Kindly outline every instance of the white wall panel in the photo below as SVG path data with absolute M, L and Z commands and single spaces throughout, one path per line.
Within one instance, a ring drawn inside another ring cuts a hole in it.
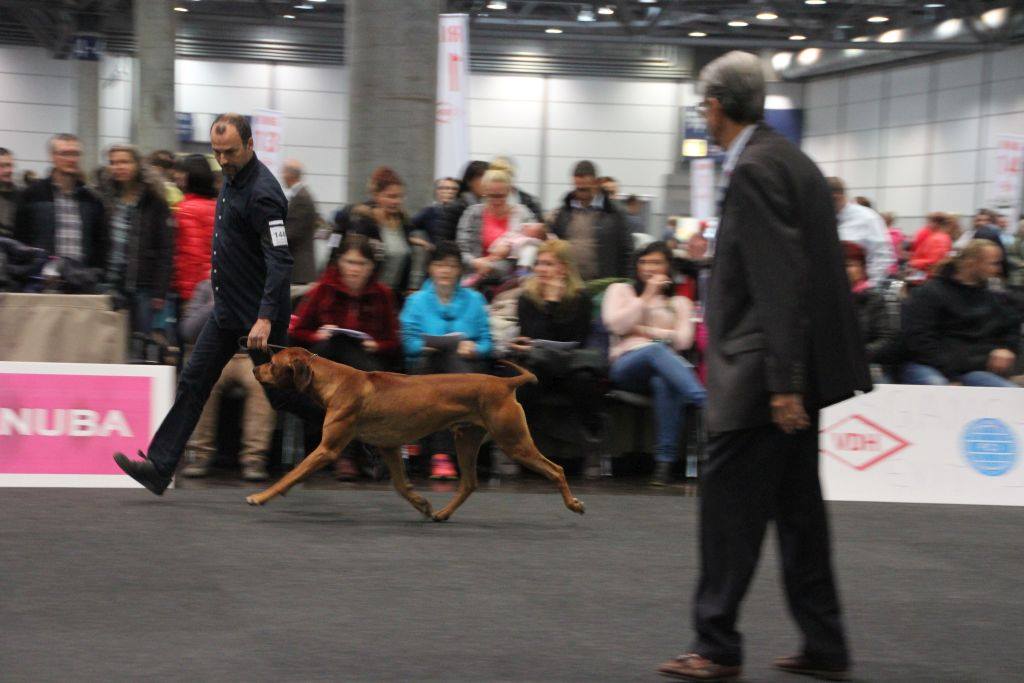
M 977 151 L 965 151 L 931 155 L 929 159 L 930 167 L 930 181 L 932 185 L 966 184 L 972 182 L 976 176 Z
M 877 129 L 848 132 L 838 138 L 840 142 L 840 156 L 844 159 L 872 159 L 880 156 L 881 144 L 881 132 Z
M 1024 46 L 1018 46 L 1000 51 L 993 54 L 993 59 L 991 80 L 996 81 L 1019 78 L 1024 78 Z
M 517 101 L 501 101 L 472 99 L 469 104 L 469 120 L 471 125 L 478 126 L 513 127 L 530 128 L 540 128 L 542 117 L 542 106 L 541 102 Z
M 68 106 L 59 106 L 39 104 L 5 103 L 3 119 L 0 123 L 6 130 L 30 132 L 52 133 L 73 131 L 76 125 L 75 108 Z
M 528 76 L 513 76 L 489 74 L 471 74 L 469 91 L 471 99 L 494 100 L 529 101 L 540 102 L 543 98 L 544 79 L 540 77 Z
M 949 212 L 969 217 L 978 208 L 975 204 L 975 187 L 973 183 L 957 185 L 937 185 L 929 188 L 928 204 L 929 210 Z
M 909 126 L 893 127 L 884 130 L 884 141 L 883 154 L 887 156 L 905 156 L 921 154 L 927 151 L 928 147 L 929 123 Z
M 808 110 L 805 114 L 805 135 L 828 135 L 836 133 L 839 129 L 839 106 L 826 106 Z
M 290 90 L 310 92 L 322 92 L 343 93 L 348 92 L 348 71 L 346 67 L 340 66 L 321 67 L 313 66 L 285 65 L 274 65 L 273 79 L 274 85 L 279 92 Z
M 489 127 L 470 125 L 470 157 L 475 158 L 487 159 L 502 155 L 506 155 L 518 157 L 524 155 L 539 155 L 541 150 L 541 140 L 542 134 L 540 129 Z
M 898 96 L 922 93 L 926 93 L 930 87 L 930 65 L 925 64 L 894 68 L 890 72 L 890 96 Z
M 320 92 L 315 91 L 311 92 L 293 90 L 279 91 L 276 94 L 275 108 L 285 114 L 286 118 L 308 118 L 346 120 L 348 116 L 348 96 L 342 93 Z
M 983 58 L 980 54 L 959 58 L 944 60 L 937 64 L 938 80 L 938 90 L 947 89 L 970 85 L 980 84 L 983 80 Z
M 668 82 L 627 81 L 587 78 L 572 79 L 562 78 L 550 78 L 549 83 L 549 101 L 594 104 L 614 104 L 674 106 L 676 91 L 676 83 Z
M 271 85 L 271 71 L 273 67 L 269 64 L 204 60 L 177 59 L 175 63 L 175 82 L 179 85 L 219 86 L 229 88 L 238 88 L 269 89 Z
M 842 91 L 846 102 L 859 102 L 875 100 L 880 100 L 883 96 L 882 86 L 883 82 L 883 75 L 879 71 L 849 76 Z
M 71 60 L 61 60 L 53 59 L 45 49 L 32 47 L 1 46 L 0 51 L 0 72 L 5 73 L 50 76 L 58 76 L 73 78 L 75 73 L 75 63 Z
M 923 156 L 893 157 L 885 160 L 884 175 L 886 184 L 891 187 L 903 187 L 921 184 L 925 178 L 928 156 Z
M 933 145 L 932 151 L 938 153 L 969 150 L 975 150 L 978 144 L 979 124 L 979 118 L 972 118 L 934 123 L 932 139 Z
M 929 117 L 928 96 L 924 94 L 914 94 L 890 98 L 888 106 L 888 124 L 894 126 L 915 124 L 927 121 Z
M 270 108 L 271 92 L 268 88 L 242 87 L 228 87 L 212 85 L 183 84 L 176 87 L 175 98 L 176 111 L 195 113 L 211 113 L 218 114 L 227 111 L 237 111 L 246 115 L 259 108 Z
M 989 114 L 1001 114 L 1024 111 L 1024 78 L 1003 81 L 992 84 Z
M 876 130 L 880 126 L 881 108 L 881 100 L 874 100 L 845 105 L 842 115 L 846 131 Z
M 839 146 L 837 137 L 829 135 L 824 136 L 806 137 L 803 141 L 803 149 L 811 158 L 819 164 L 834 161 L 840 156 L 838 150 Z
M 981 86 L 975 85 L 971 86 L 938 91 L 936 95 L 936 102 L 933 120 L 943 121 L 948 120 L 971 118 L 978 118 L 981 114 Z
M 878 184 L 878 177 L 879 161 L 874 159 L 869 160 L 855 160 L 843 161 L 840 165 L 840 176 L 849 188 L 857 188 L 876 187 Z
M 652 132 L 674 133 L 677 127 L 676 116 L 677 110 L 673 107 L 657 107 L 633 105 L 587 104 L 550 102 L 549 107 L 549 129 Z
M 75 106 L 75 89 L 73 79 L 61 76 L 47 76 L 13 73 L 0 73 L 0 93 L 5 101 L 32 104 L 52 104 L 70 106 Z
M 877 207 L 883 211 L 893 211 L 901 216 L 912 216 L 917 217 L 926 215 L 929 210 L 927 206 L 927 188 L 923 186 L 911 187 L 897 187 L 887 186 L 880 189 L 877 199 Z
M 807 84 L 805 91 L 805 108 L 812 109 L 828 106 L 834 106 L 838 104 L 840 93 L 840 79 L 835 77 L 828 77 L 814 80 Z
M 667 161 L 674 158 L 675 134 L 619 132 L 585 131 L 560 130 L 550 132 L 548 139 L 548 154 L 552 156 L 581 156 L 592 155 L 596 152 L 607 158 L 663 160 Z
M 287 118 L 285 124 L 285 144 L 292 144 L 302 146 L 321 146 L 337 148 L 347 148 L 348 124 L 344 121 L 307 119 L 303 119 L 300 125 L 289 125 Z

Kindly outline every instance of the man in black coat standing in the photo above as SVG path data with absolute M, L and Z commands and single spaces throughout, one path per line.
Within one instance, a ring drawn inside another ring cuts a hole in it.
M 799 149 L 763 123 L 765 86 L 761 61 L 750 53 L 732 52 L 708 64 L 702 72 L 703 107 L 710 134 L 728 152 L 723 167 L 724 192 L 706 310 L 709 329 L 707 426 L 709 433 L 707 462 L 701 474 L 700 573 L 694 604 L 696 640 L 690 652 L 660 665 L 659 672 L 687 680 L 725 680 L 740 676 L 742 661 L 741 636 L 735 628 L 739 607 L 755 571 L 769 518 L 776 520 L 787 600 L 805 640 L 798 655 L 775 660 L 777 668 L 837 680 L 848 676 L 849 658 L 832 570 L 828 525 L 818 477 L 818 418 L 820 409 L 871 388 L 838 238 L 835 213 L 828 187 L 818 168 Z
M 286 233 L 287 200 L 276 178 L 254 154 L 251 129 L 245 118 L 238 114 L 222 114 L 211 126 L 212 150 L 226 177 L 217 202 L 213 237 L 211 282 L 214 290 L 214 309 L 203 327 L 178 383 L 175 401 L 154 436 L 144 460 L 132 460 L 119 452 L 113 457 L 121 469 L 158 496 L 168 487 L 186 444 L 197 423 L 206 402 L 225 365 L 237 353 L 240 337 L 244 338 L 256 365 L 267 361 L 268 344 L 285 345 L 290 314 L 290 279 L 293 262 Z M 301 398 L 266 389 L 273 407 L 295 411 L 314 419 L 323 415 Z

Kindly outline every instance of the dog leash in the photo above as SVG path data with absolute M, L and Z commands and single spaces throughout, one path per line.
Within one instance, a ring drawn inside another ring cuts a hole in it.
M 238 338 L 238 345 L 240 350 L 248 352 L 250 350 L 248 346 L 248 336 L 243 336 Z M 268 344 L 267 348 L 276 352 L 284 350 L 289 347 L 272 344 Z

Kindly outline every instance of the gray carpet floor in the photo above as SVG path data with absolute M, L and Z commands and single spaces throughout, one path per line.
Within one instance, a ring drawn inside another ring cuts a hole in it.
M 570 514 L 553 493 L 480 491 L 446 524 L 427 523 L 393 493 L 382 490 L 301 490 L 262 509 L 244 506 L 239 488 L 170 491 L 162 500 L 140 491 L 5 489 L 0 501 L 0 681 L 180 680 L 185 681 L 421 681 L 658 681 L 654 666 L 685 649 L 690 637 L 689 612 L 695 578 L 697 498 L 682 496 L 588 492 L 586 516 Z M 1021 543 L 1024 509 L 881 504 L 831 504 L 837 566 L 859 681 L 1019 681 L 1023 678 L 1024 584 Z M 770 670 L 771 656 L 792 653 L 799 644 L 781 594 L 775 544 L 771 538 L 741 619 L 747 646 L 746 681 L 801 680 Z M 446 496 L 428 494 L 437 509 Z

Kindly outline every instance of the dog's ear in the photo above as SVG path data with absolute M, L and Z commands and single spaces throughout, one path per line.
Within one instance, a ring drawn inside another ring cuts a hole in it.
M 312 380 L 312 377 L 308 362 L 301 359 L 293 358 L 290 364 L 293 380 L 295 388 L 298 392 L 303 393 L 307 390 Z

